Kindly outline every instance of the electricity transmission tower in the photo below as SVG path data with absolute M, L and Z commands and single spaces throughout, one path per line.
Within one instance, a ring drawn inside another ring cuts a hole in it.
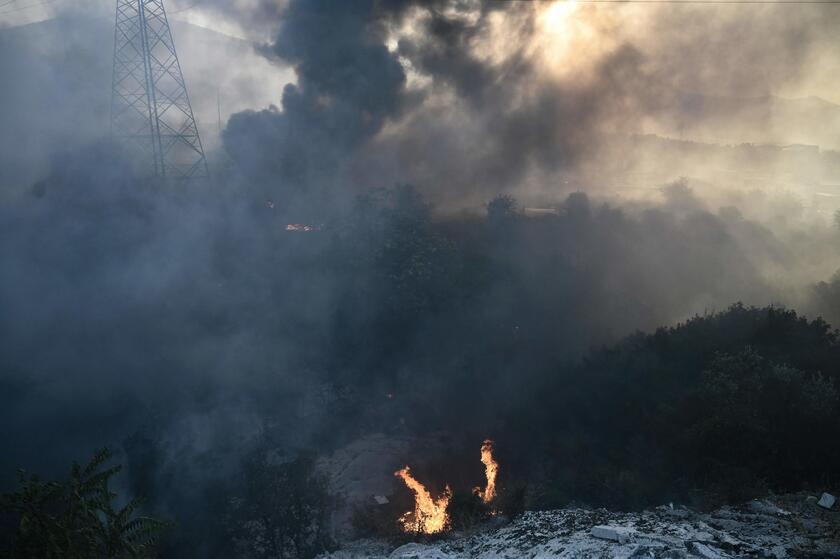
M 147 162 L 149 174 L 161 178 L 183 179 L 204 178 L 208 176 L 207 164 L 165 11 L 163 0 L 117 0 L 111 107 L 111 128 L 114 138 L 124 143 L 130 149 L 139 150 L 141 157 Z

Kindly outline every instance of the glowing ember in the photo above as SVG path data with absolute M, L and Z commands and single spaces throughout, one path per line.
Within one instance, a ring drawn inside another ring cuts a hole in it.
M 473 491 L 486 503 L 491 502 L 496 496 L 496 479 L 498 471 L 498 464 L 494 459 L 492 454 L 493 448 L 493 441 L 488 439 L 484 441 L 481 447 L 481 461 L 485 467 L 485 472 L 487 483 L 484 491 L 477 487 Z
M 447 510 L 452 494 L 451 489 L 447 485 L 442 495 L 436 499 L 432 498 L 430 492 L 419 482 L 412 477 L 408 466 L 398 471 L 394 475 L 401 478 L 408 488 L 415 493 L 415 507 L 413 511 L 409 511 L 402 515 L 399 520 L 405 531 L 418 533 L 433 534 L 445 530 L 449 521 Z
M 286 231 L 303 232 L 307 232 L 316 231 L 317 229 L 315 226 L 303 224 L 286 224 Z

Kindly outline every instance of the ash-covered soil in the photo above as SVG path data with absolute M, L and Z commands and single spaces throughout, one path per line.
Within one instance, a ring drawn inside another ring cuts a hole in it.
M 512 558 L 546 559 L 553 558 L 659 558 L 677 559 L 697 557 L 707 559 L 732 558 L 763 558 L 840 559 L 840 506 L 835 505 L 831 511 L 818 507 L 814 496 L 802 493 L 755 500 L 740 506 L 725 506 L 711 513 L 699 513 L 683 507 L 669 505 L 638 513 L 618 513 L 600 509 L 593 510 L 576 508 L 527 513 L 505 526 L 500 522 L 486 525 L 472 533 L 453 533 L 438 541 L 415 542 L 397 546 L 380 541 L 362 540 L 346 544 L 340 549 L 323 557 L 327 559 L 440 559 L 473 558 L 493 559 Z

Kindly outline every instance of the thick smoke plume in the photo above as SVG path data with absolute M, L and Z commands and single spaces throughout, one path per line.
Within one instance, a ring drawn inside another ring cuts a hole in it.
M 622 158 L 632 134 L 649 132 L 709 139 L 709 126 L 719 125 L 717 141 L 753 141 L 762 134 L 784 141 L 773 131 L 794 119 L 772 111 L 772 95 L 800 90 L 822 79 L 814 64 L 829 51 L 838 13 L 802 6 L 791 15 L 782 7 L 598 6 L 559 2 L 431 3 L 369 1 L 348 6 L 329 2 L 289 2 L 276 36 L 265 51 L 294 66 L 299 80 L 284 91 L 282 109 L 234 117 L 227 133 L 229 149 L 250 175 L 263 180 L 282 169 L 286 188 L 339 182 L 336 196 L 348 189 L 409 181 L 450 205 L 476 204 L 494 193 L 511 190 L 527 195 L 595 188 L 638 169 L 640 161 Z M 709 162 L 693 157 L 669 171 L 673 176 L 695 173 Z M 739 108 L 750 98 L 750 110 Z

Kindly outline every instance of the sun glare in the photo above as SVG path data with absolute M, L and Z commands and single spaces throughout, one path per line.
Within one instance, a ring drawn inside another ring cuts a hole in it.
M 578 3 L 576 0 L 559 0 L 552 3 L 544 9 L 540 17 L 542 26 L 545 32 L 563 32 L 568 24 L 571 17 L 577 9 Z
M 587 68 L 592 59 L 610 48 L 610 42 L 604 38 L 599 30 L 601 14 L 588 7 L 584 10 L 577 0 L 558 0 L 541 7 L 536 16 L 537 30 L 534 46 L 547 71 L 559 76 L 575 74 Z

